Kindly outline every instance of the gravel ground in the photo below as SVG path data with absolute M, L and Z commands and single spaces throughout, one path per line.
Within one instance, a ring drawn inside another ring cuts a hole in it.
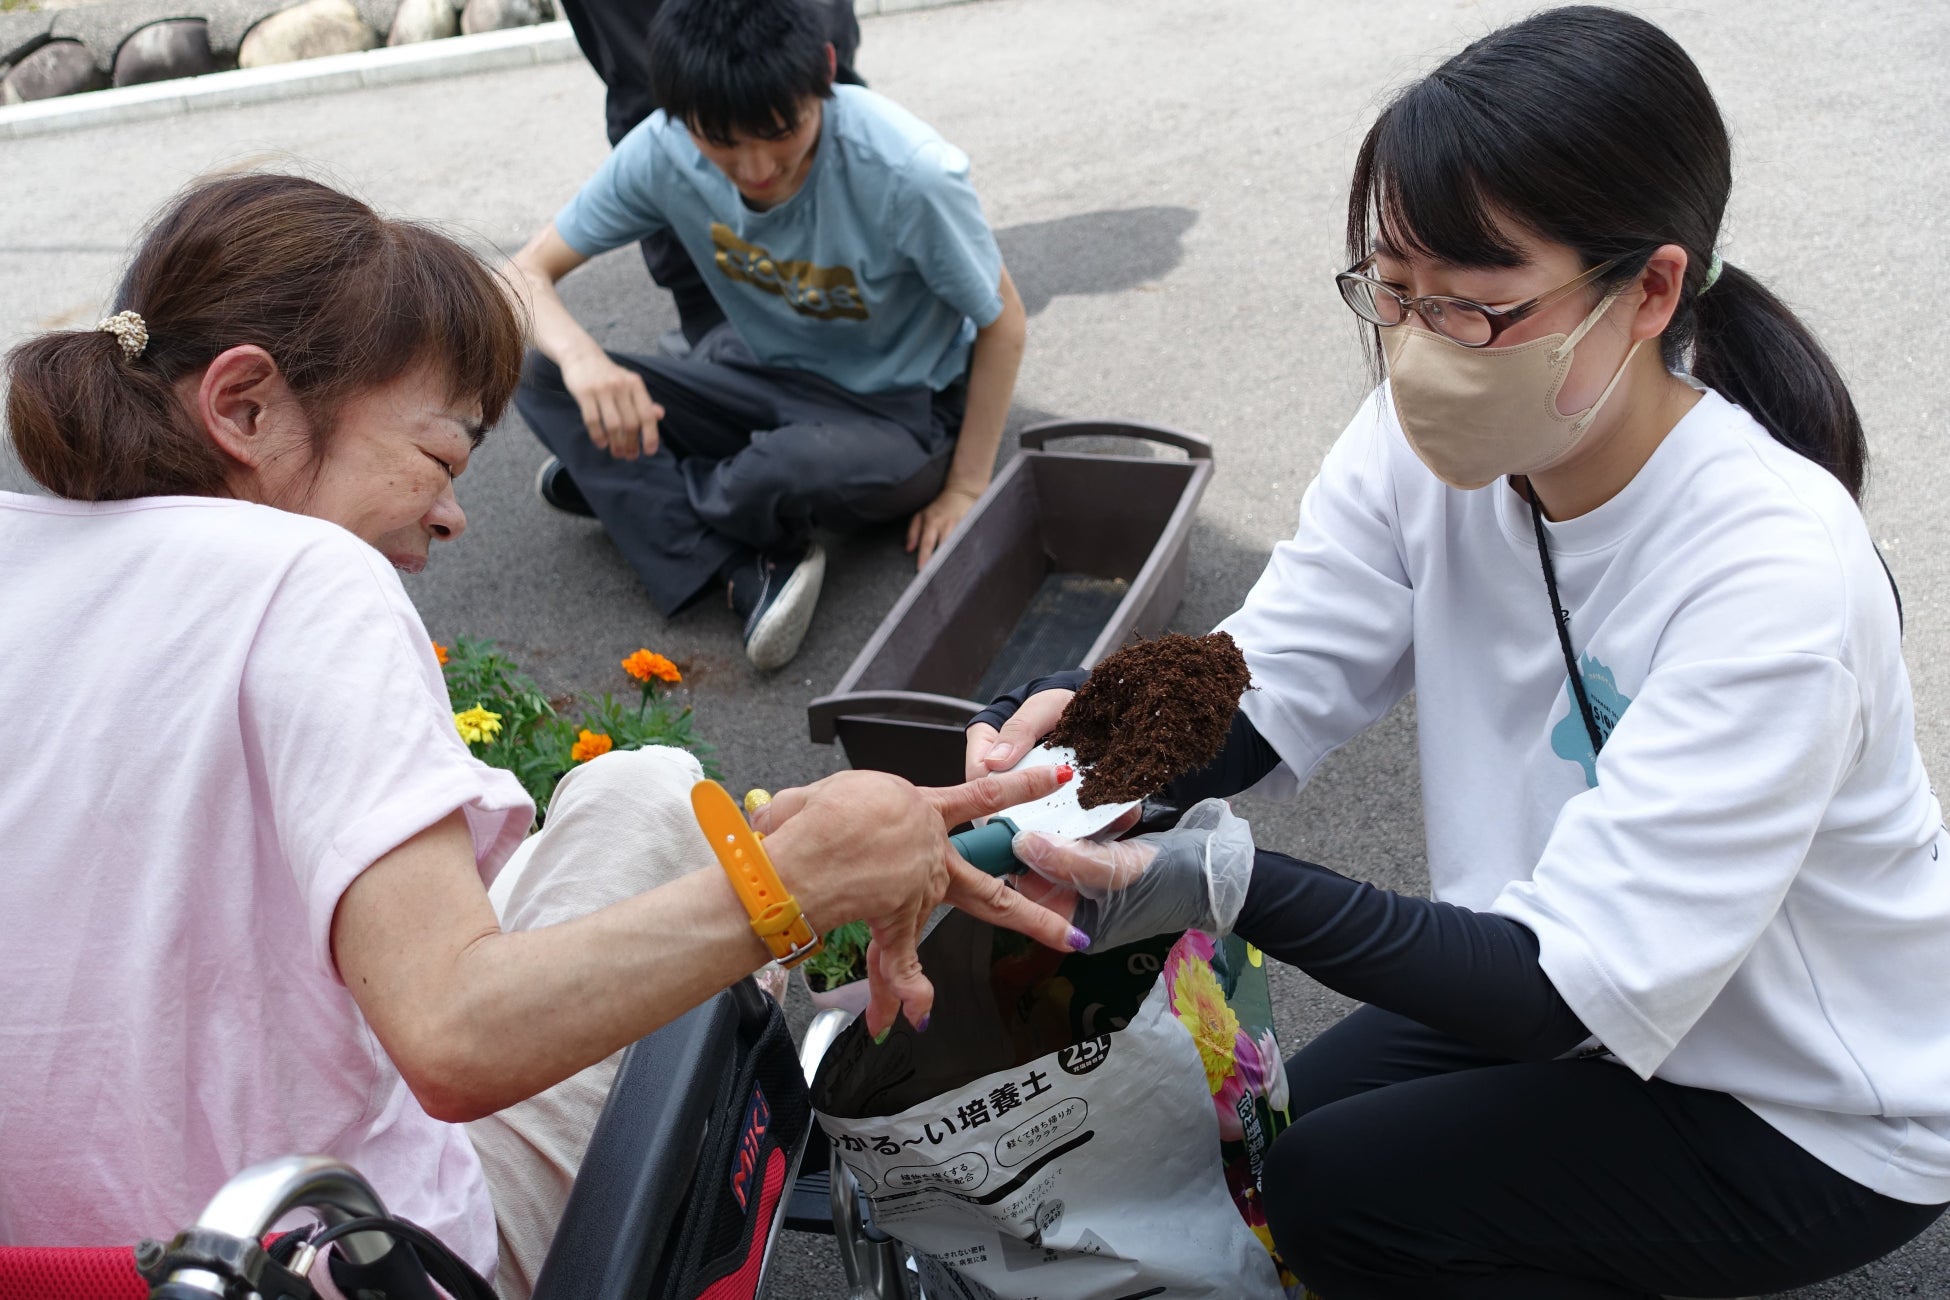
M 1192 579 L 1176 627 L 1201 632 L 1235 606 L 1292 520 L 1297 496 L 1365 389 L 1355 336 L 1331 288 L 1351 154 L 1386 90 L 1531 3 L 1438 0 L 996 0 L 868 22 L 860 63 L 867 78 L 969 150 L 988 212 L 1033 315 L 1013 428 L 1049 414 L 1146 418 L 1213 437 L 1219 466 L 1193 536 Z M 1950 9 L 1938 0 L 1718 0 L 1635 6 L 1672 30 L 1701 63 L 1735 131 L 1738 181 L 1725 251 L 1803 309 L 1850 377 L 1877 456 L 1867 514 L 1904 588 L 1921 745 L 1935 772 L 1950 770 L 1950 662 L 1935 653 L 1950 633 L 1950 539 L 1937 518 L 1950 479 L 1938 450 L 1947 402 L 1933 369 L 1950 348 L 1944 314 L 1915 306 L 1950 267 L 1943 123 L 1950 120 Z M 560 64 L 11 143 L 1 151 L 0 340 L 96 318 L 141 220 L 187 179 L 216 165 L 304 166 L 389 208 L 444 222 L 480 243 L 510 250 L 552 213 L 603 157 L 599 84 L 581 64 Z M 826 597 L 799 660 L 769 679 L 745 666 L 729 615 L 709 607 L 661 620 L 596 527 L 548 512 L 529 493 L 539 447 L 512 414 L 491 437 L 461 486 L 473 527 L 409 587 L 435 636 L 495 636 L 554 689 L 614 689 L 617 659 L 642 644 L 685 664 L 688 696 L 732 784 L 783 787 L 838 769 L 843 756 L 806 740 L 804 704 L 834 683 L 912 574 L 892 532 L 836 547 Z M 1296 805 L 1249 808 L 1262 839 L 1401 889 L 1420 887 L 1422 851 L 1412 713 L 1405 707 L 1333 758 Z M 643 349 L 675 320 L 630 250 L 599 259 L 564 286 L 580 317 L 612 347 Z M 1950 1296 L 1950 1231 L 1944 1225 L 1858 1274 L 1793 1293 L 1800 1300 Z M 829 1241 L 788 1236 L 769 1291 L 780 1299 L 844 1294 Z M 1347 1009 L 1295 971 L 1278 969 L 1274 981 L 1283 1041 L 1297 1046 Z

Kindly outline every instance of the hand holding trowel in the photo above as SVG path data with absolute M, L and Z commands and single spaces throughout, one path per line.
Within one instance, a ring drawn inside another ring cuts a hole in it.
M 1074 839 L 1109 839 L 1129 825 L 1129 814 L 1140 808 L 1140 801 L 1104 804 L 1086 810 L 1079 801 L 1081 780 L 1071 779 L 1043 798 L 1009 808 L 989 817 L 984 825 L 950 836 L 950 842 L 964 859 L 994 877 L 1022 873 L 1030 869 L 1015 856 L 1012 846 L 1016 834 L 1031 830 Z M 1076 752 L 1069 747 L 1038 745 L 1009 770 L 1055 765 L 1076 768 Z

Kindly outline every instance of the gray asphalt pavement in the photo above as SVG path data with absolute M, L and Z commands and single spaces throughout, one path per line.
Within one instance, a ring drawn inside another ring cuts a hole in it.
M 962 145 L 1033 317 L 1013 428 L 1048 414 L 1143 418 L 1202 432 L 1216 441 L 1218 472 L 1199 516 L 1180 630 L 1204 630 L 1236 605 L 1293 519 L 1299 493 L 1366 388 L 1355 331 L 1332 291 L 1351 155 L 1386 91 L 1492 26 L 1534 7 L 1526 0 L 992 0 L 868 21 L 859 65 L 868 79 Z M 1735 133 L 1737 186 L 1724 255 L 1771 283 L 1815 324 L 1852 382 L 1877 458 L 1866 510 L 1904 590 L 1921 744 L 1934 772 L 1950 768 L 1950 536 L 1938 518 L 1949 485 L 1941 432 L 1950 407 L 1940 379 L 1950 334 L 1934 288 L 1950 271 L 1945 123 L 1950 121 L 1950 7 L 1937 0 L 1702 0 L 1635 6 L 1675 32 L 1704 68 Z M 438 221 L 481 244 L 510 250 L 553 213 L 604 156 L 600 85 L 582 64 L 567 63 L 13 142 L 0 148 L 0 345 L 41 329 L 94 321 L 143 218 L 190 177 L 219 166 L 301 167 L 396 211 Z M 786 672 L 761 678 L 743 662 L 730 614 L 708 606 L 667 621 L 654 613 L 596 526 L 548 512 L 529 491 L 540 448 L 512 414 L 492 435 L 460 486 L 471 528 L 407 586 L 435 637 L 493 636 L 555 690 L 623 688 L 616 661 L 640 645 L 669 654 L 686 668 L 686 694 L 732 785 L 789 786 L 837 769 L 842 755 L 807 741 L 804 705 L 835 682 L 912 574 L 894 533 L 840 544 L 806 648 Z M 1405 708 L 1335 757 L 1297 805 L 1250 807 L 1260 838 L 1398 888 L 1420 887 L 1422 847 L 1412 716 Z M 570 305 L 609 346 L 643 351 L 675 318 L 630 249 L 599 259 L 564 285 Z M 1950 1228 L 1942 1224 L 1901 1252 L 1852 1276 L 1792 1294 L 1804 1300 L 1950 1296 Z M 789 1236 L 770 1293 L 779 1298 L 844 1294 L 830 1242 Z M 1346 1010 L 1344 1002 L 1284 968 L 1275 977 L 1283 1040 L 1295 1047 Z M 19 486 L 18 468 L 0 463 L 0 485 Z

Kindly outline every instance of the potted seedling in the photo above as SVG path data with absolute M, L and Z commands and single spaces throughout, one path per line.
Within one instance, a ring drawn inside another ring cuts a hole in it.
M 839 1009 L 856 1015 L 865 1011 L 868 998 L 866 953 L 870 940 L 870 929 L 864 921 L 854 921 L 828 932 L 822 949 L 800 966 L 813 1004 L 820 1009 Z

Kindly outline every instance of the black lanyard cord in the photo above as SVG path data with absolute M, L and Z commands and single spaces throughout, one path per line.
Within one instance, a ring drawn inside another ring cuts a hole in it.
M 1533 486 L 1526 478 L 1523 491 L 1530 505 L 1538 551 L 1547 591 L 1552 607 L 1557 635 L 1572 689 L 1593 750 L 1594 759 L 1602 749 L 1604 741 L 1572 648 L 1568 627 L 1569 615 L 1561 603 L 1556 576 L 1544 526 L 1542 508 Z

